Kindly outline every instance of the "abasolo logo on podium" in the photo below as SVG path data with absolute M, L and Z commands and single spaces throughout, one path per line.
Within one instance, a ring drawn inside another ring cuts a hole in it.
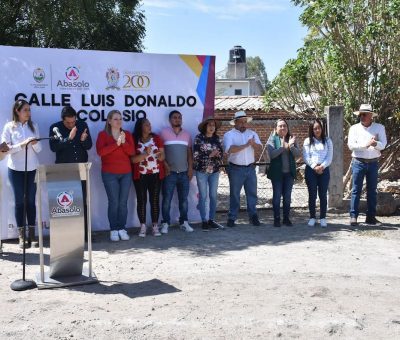
M 51 209 L 51 213 L 52 217 L 63 217 L 76 216 L 80 215 L 81 212 L 81 208 L 73 204 L 74 200 L 73 198 L 73 194 L 71 192 L 63 191 L 58 194 L 56 198 L 57 204 L 58 206 L 54 207 Z

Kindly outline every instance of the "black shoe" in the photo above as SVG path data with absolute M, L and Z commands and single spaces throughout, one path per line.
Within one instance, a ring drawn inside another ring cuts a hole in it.
M 253 225 L 254 226 L 260 226 L 261 224 L 259 220 L 257 215 L 253 215 L 250 219 L 250 221 Z
M 283 219 L 283 224 L 287 226 L 291 226 L 289 227 L 293 226 L 293 225 L 289 218 L 285 218 L 287 219 Z
M 350 225 L 354 227 L 358 225 L 357 218 L 355 217 L 351 217 L 350 220 Z
M 228 219 L 227 223 L 227 227 L 231 227 L 229 228 L 235 227 L 235 221 L 231 219 Z
M 202 224 L 202 231 L 207 232 L 210 230 L 209 224 L 207 222 L 203 221 Z
M 281 227 L 281 224 L 279 219 L 275 219 L 274 222 L 274 227 Z
M 208 223 L 210 229 L 214 229 L 215 230 L 220 229 L 224 229 L 224 225 L 223 227 L 222 225 L 218 223 L 213 220 L 209 220 Z
M 365 222 L 366 224 L 371 225 L 381 225 L 382 223 L 378 220 L 377 220 L 375 216 L 367 216 Z

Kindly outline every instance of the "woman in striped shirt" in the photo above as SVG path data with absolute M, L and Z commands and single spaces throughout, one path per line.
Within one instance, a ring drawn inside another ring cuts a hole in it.
M 303 158 L 306 164 L 305 174 L 305 178 L 308 189 L 309 197 L 309 206 L 310 218 L 308 225 L 311 227 L 315 226 L 316 220 L 316 200 L 318 192 L 320 203 L 320 227 L 327 227 L 326 213 L 327 209 L 327 192 L 330 178 L 329 167 L 332 161 L 333 151 L 333 147 L 331 139 L 326 135 L 323 123 L 319 119 L 315 119 L 309 126 L 309 137 L 305 139 L 303 146 Z

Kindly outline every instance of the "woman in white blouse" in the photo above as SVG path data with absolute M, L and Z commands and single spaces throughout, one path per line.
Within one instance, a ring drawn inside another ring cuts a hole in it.
M 327 209 L 327 194 L 330 178 L 329 167 L 332 161 L 333 151 L 333 147 L 331 139 L 326 136 L 324 127 L 322 123 L 319 119 L 315 119 L 309 126 L 309 137 L 305 139 L 303 147 L 303 158 L 306 164 L 305 174 L 305 178 L 308 189 L 309 197 L 309 208 L 310 218 L 308 225 L 311 227 L 315 226 L 316 220 L 316 206 L 317 192 L 320 200 L 320 227 L 327 227 L 326 213 Z
M 37 154 L 42 150 L 41 143 L 35 140 L 39 137 L 39 132 L 37 124 L 33 123 L 31 119 L 31 112 L 29 103 L 24 100 L 18 100 L 13 104 L 12 115 L 12 120 L 4 126 L 1 140 L 6 143 L 9 149 L 8 153 L 9 155 L 7 164 L 9 179 L 14 192 L 15 202 L 15 217 L 19 234 L 19 246 L 23 248 L 23 236 L 24 226 L 27 222 L 29 227 L 28 246 L 38 247 L 38 245 L 35 239 L 35 232 L 36 210 L 35 202 L 36 190 L 35 178 L 36 170 L 39 164 Z M 25 159 L 25 148 L 28 147 L 27 162 L 27 221 L 23 221 L 24 199 L 24 181 Z

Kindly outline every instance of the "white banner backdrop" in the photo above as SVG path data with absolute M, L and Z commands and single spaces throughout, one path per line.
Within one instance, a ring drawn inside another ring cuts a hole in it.
M 50 124 L 61 120 L 60 115 L 63 106 L 70 105 L 76 109 L 79 118 L 87 122 L 93 141 L 93 146 L 89 153 L 89 161 L 93 163 L 91 174 L 92 229 L 97 230 L 107 230 L 109 226 L 107 216 L 107 198 L 101 178 L 101 161 L 95 150 L 95 145 L 98 133 L 104 128 L 106 116 L 111 109 L 119 109 L 123 114 L 123 128 L 132 132 L 137 118 L 145 116 L 151 121 L 154 132 L 158 133 L 162 127 L 169 126 L 168 113 L 176 108 L 183 114 L 183 127 L 189 131 L 193 137 L 197 134 L 197 125 L 205 117 L 214 113 L 215 57 L 210 56 L 149 54 L 137 53 L 51 49 L 0 46 L 0 71 L 2 76 L 0 96 L 0 126 L 11 120 L 13 102 L 18 99 L 25 99 L 31 104 L 32 120 L 39 125 L 40 136 L 48 137 Z M 8 180 L 6 160 L 0 162 L 0 183 L 1 195 L 0 214 L 2 239 L 16 237 L 13 193 Z M 197 208 L 198 192 L 195 177 L 191 183 L 189 198 L 189 219 L 196 222 L 200 219 Z M 136 213 L 136 197 L 133 183 L 128 203 L 128 216 L 127 227 L 137 227 L 139 223 Z M 56 156 L 50 149 L 47 141 L 42 141 L 43 149 L 39 155 L 40 164 L 53 164 Z M 43 203 L 42 215 L 47 229 L 49 222 L 48 206 L 45 198 L 47 194 L 44 187 L 42 191 Z M 176 221 L 179 216 L 176 194 L 170 208 L 172 221 Z

